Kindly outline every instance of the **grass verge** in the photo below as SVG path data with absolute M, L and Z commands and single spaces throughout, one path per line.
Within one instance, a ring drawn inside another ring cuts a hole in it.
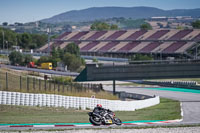
M 89 112 L 89 110 L 84 111 L 82 110 L 78 110 L 61 108 L 39 107 L 16 106 L 7 105 L 0 105 L 0 123 L 9 124 L 13 124 L 18 123 L 16 124 L 25 123 L 87 123 L 89 122 L 87 112 Z M 116 112 L 116 116 L 120 118 L 123 121 L 128 121 L 149 120 L 166 120 L 179 119 L 181 118 L 180 111 L 180 103 L 177 101 L 161 98 L 161 101 L 159 105 L 154 106 L 147 108 L 135 111 L 120 111 Z

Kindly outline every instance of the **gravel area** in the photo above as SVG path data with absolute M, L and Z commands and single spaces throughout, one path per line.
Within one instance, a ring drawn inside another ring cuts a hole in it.
M 57 131 L 32 131 L 31 132 L 38 133 L 50 133 L 48 132 L 55 133 L 199 133 L 200 131 L 200 127 L 181 127 L 177 128 L 156 128 L 140 129 L 100 129 L 96 130 L 90 129 L 84 130 L 86 129 L 82 130 L 73 130 Z M 30 132 L 30 131 L 26 132 L 24 131 L 20 131 L 20 133 L 30 133 Z M 7 133 L 6 131 L 4 132 L 0 132 L 1 133 Z M 8 132 L 11 133 L 18 133 L 16 132 Z

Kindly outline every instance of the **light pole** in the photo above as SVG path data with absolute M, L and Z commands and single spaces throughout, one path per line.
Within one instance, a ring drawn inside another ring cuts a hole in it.
M 3 51 L 4 49 L 4 31 L 2 29 L 3 41 Z
M 199 58 L 198 57 L 198 51 L 199 43 L 197 43 L 195 49 L 195 59 Z
M 51 29 L 49 28 L 47 29 L 48 37 L 48 53 L 50 56 L 50 35 Z
M 7 47 L 7 55 L 6 53 L 7 57 L 9 55 L 8 52 L 8 41 L 6 41 Z
M 162 60 L 162 52 L 160 47 L 160 60 Z

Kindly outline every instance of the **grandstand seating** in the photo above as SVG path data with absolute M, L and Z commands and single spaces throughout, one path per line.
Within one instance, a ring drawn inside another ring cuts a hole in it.
M 83 36 L 89 32 L 90 31 L 83 31 L 85 32 L 80 32 L 75 35 L 68 40 L 77 40 L 81 38 Z
M 161 44 L 157 47 L 150 52 L 152 53 L 159 53 L 168 47 L 172 44 L 174 43 L 172 42 L 165 42 Z
M 194 36 L 194 40 L 200 40 L 200 34 L 198 34 L 195 38 Z
M 62 49 L 66 47 L 69 43 L 72 43 L 70 42 L 66 42 L 62 43 L 59 47 Z M 77 45 L 81 44 L 80 43 L 80 41 L 75 41 L 74 43 Z
M 62 34 L 55 39 L 61 39 L 66 36 L 70 34 L 72 32 L 66 32 Z
M 120 43 L 110 49 L 108 52 L 116 52 L 123 47 L 129 43 L 130 42 L 120 42 Z
M 67 46 L 70 42 L 76 42 L 76 43 L 79 47 L 81 52 L 100 52 L 104 53 L 108 52 L 125 53 L 156 53 L 160 52 L 168 54 L 169 53 L 173 54 L 174 53 L 183 53 L 194 46 L 196 42 L 200 40 L 200 30 L 167 30 L 164 29 L 160 30 L 138 30 L 116 31 L 94 31 L 72 32 L 66 32 L 59 36 L 55 42 L 54 43 L 50 42 L 50 50 L 53 46 L 63 48 Z M 45 45 L 38 50 L 47 52 L 48 48 L 48 44 Z
M 144 53 L 150 53 L 150 52 L 161 44 L 160 42 L 153 42 L 151 43 L 145 47 L 140 50 L 139 52 Z
M 133 48 L 134 49 L 129 50 L 129 52 L 139 53 L 139 51 L 151 43 L 149 42 L 141 42 L 140 44 Z
M 180 42 L 175 42 L 168 47 L 161 52 L 163 53 L 173 53 L 187 43 L 188 42 L 182 42 L 184 41 Z
M 82 42 L 78 44 L 79 48 L 81 49 L 90 43 L 91 42 Z
M 131 42 L 129 43 L 117 51 L 120 52 L 126 52 L 132 49 L 138 45 L 139 44 L 141 43 L 139 42 Z
M 194 30 L 182 30 L 180 31 L 173 36 L 168 39 L 170 40 L 179 40 L 183 38 L 185 36 L 193 31 Z
M 129 37 L 125 38 L 125 40 L 135 40 L 142 35 L 148 31 L 146 30 L 141 30 L 137 31 L 130 35 Z
M 98 50 L 101 52 L 105 52 L 109 50 L 113 47 L 119 43 L 120 42 L 108 42 L 110 43 L 106 43 L 108 44 Z
M 185 52 L 185 49 L 188 49 L 192 47 L 193 45 L 194 47 L 194 42 L 189 42 L 174 52 L 177 53 L 181 53 Z
M 149 40 L 156 40 L 163 36 L 164 35 L 170 31 L 168 30 L 162 30 L 158 31 L 146 39 Z
M 120 36 L 126 32 L 127 31 L 116 31 L 115 33 L 106 38 L 106 40 L 115 40 Z
M 101 42 L 97 41 L 93 41 L 95 42 L 91 42 L 89 43 L 85 46 L 81 48 L 81 51 L 88 51 L 93 47 L 99 44 Z
M 65 42 L 60 45 L 59 46 L 62 50 L 64 48 L 71 42 Z
M 106 33 L 108 31 L 101 31 L 97 32 L 90 37 L 86 39 L 90 40 L 96 40 L 97 39 Z
M 193 31 L 181 39 L 184 40 L 191 40 L 199 34 L 199 30 L 193 30 Z
M 155 30 L 149 30 L 149 31 L 142 35 L 138 38 L 135 40 L 148 40 L 146 39 L 152 35 L 158 31 Z

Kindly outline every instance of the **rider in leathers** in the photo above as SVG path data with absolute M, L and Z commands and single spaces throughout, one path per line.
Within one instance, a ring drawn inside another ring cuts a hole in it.
M 96 104 L 98 105 L 94 108 L 93 112 L 98 114 L 102 116 L 104 115 L 106 111 L 110 112 L 112 112 L 108 109 L 103 108 L 101 104 Z

